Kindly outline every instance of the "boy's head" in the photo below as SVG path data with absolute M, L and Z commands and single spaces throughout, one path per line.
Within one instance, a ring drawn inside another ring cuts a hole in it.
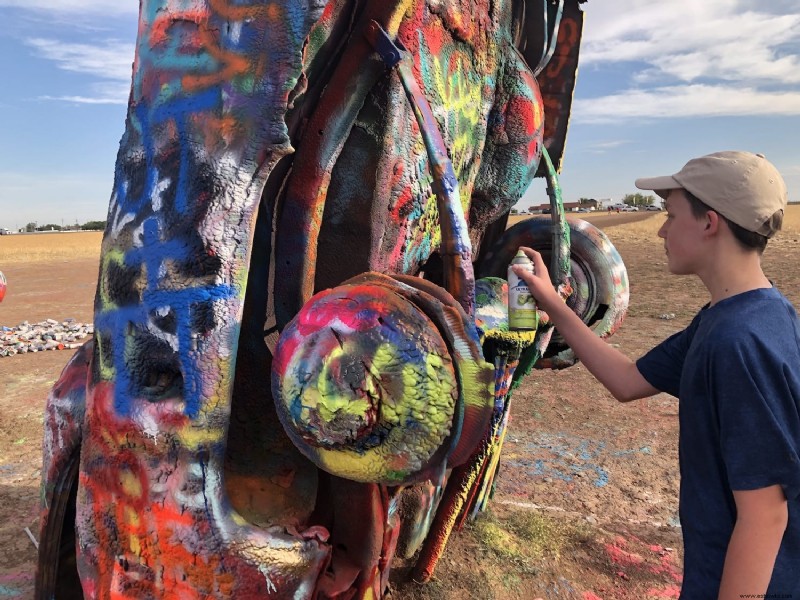
M 787 188 L 779 172 L 763 155 L 737 151 L 723 151 L 690 160 L 677 174 L 666 176 L 637 179 L 635 185 L 640 189 L 655 191 L 659 196 L 666 198 L 672 189 L 683 189 L 696 217 L 702 216 L 706 210 L 713 210 L 727 221 L 734 236 L 746 247 L 763 250 L 767 239 L 771 237 L 780 229 L 787 200 Z

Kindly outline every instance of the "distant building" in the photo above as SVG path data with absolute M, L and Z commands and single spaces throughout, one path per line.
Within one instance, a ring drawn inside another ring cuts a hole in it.
M 597 209 L 600 210 L 604 210 L 611 206 L 615 205 L 615 201 L 611 198 L 603 198 L 598 200 L 598 204 Z
M 590 200 L 584 203 L 578 202 L 564 202 L 563 205 L 565 212 L 574 212 L 581 208 L 586 208 L 590 210 L 598 210 L 598 200 Z M 537 205 L 529 207 L 529 212 L 532 214 L 539 214 L 546 210 L 550 210 L 550 206 L 549 202 L 544 204 Z

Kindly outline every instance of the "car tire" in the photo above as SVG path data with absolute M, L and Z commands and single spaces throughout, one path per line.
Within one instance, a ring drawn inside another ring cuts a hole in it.
M 601 338 L 608 337 L 620 327 L 627 310 L 629 299 L 629 286 L 627 272 L 621 256 L 605 234 L 589 222 L 575 218 L 568 219 L 571 240 L 570 249 L 571 274 L 569 279 L 573 292 L 567 301 L 568 306 Z M 527 246 L 541 252 L 546 263 L 550 262 L 552 243 L 552 221 L 547 218 L 532 218 L 518 223 L 507 230 L 494 244 L 481 263 L 476 266 L 476 276 L 481 277 L 506 277 L 507 268 L 520 246 Z M 556 330 L 544 355 L 536 364 L 537 368 L 563 368 L 576 364 L 577 358 Z

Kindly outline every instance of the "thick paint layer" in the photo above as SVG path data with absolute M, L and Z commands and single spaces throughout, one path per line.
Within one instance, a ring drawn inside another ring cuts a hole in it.
M 450 433 L 458 393 L 456 376 L 448 348 L 429 318 L 412 304 L 385 287 L 352 284 L 322 292 L 305 305 L 297 317 L 283 332 L 273 365 L 273 388 L 281 419 L 297 437 L 296 441 L 307 456 L 326 471 L 351 480 L 397 485 L 410 479 L 425 467 Z
M 444 543 L 460 507 L 484 506 L 502 444 L 515 359 L 500 347 L 518 350 L 532 342 L 473 319 L 475 253 L 501 235 L 504 217 L 528 187 L 548 145 L 563 144 L 570 105 L 558 104 L 554 134 L 546 109 L 555 94 L 542 92 L 526 57 L 537 52 L 532 12 L 523 24 L 511 0 L 362 2 L 348 0 L 142 0 L 126 130 L 117 157 L 95 303 L 95 339 L 74 357 L 48 399 L 43 470 L 43 511 L 37 593 L 41 599 L 82 594 L 88 598 L 377 598 L 384 594 L 396 548 L 401 540 L 407 553 L 432 537 Z M 580 30 L 562 24 L 553 58 L 559 68 L 541 75 L 565 91 L 574 80 L 575 63 L 562 62 L 559 48 L 575 56 Z M 383 46 L 404 51 L 404 62 L 381 61 L 368 34 L 376 22 L 386 33 Z M 61 552 L 76 531 L 76 570 Z M 554 168 L 546 165 L 555 207 L 560 206 Z M 550 334 L 542 328 L 533 334 L 537 353 Z M 565 20 L 578 9 L 579 0 L 566 0 Z M 558 248 L 562 259 L 569 236 L 562 226 Z M 464 485 L 450 494 L 448 478 Z

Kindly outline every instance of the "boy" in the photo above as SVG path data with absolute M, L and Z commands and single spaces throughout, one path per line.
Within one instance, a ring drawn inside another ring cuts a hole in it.
M 666 392 L 679 398 L 680 513 L 684 542 L 684 574 L 682 600 L 733 599 L 748 597 L 800 598 L 800 322 L 791 304 L 773 287 L 762 271 L 760 258 L 768 239 L 780 229 L 787 200 L 786 186 L 776 168 L 761 155 L 739 152 L 720 152 L 691 160 L 673 176 L 636 180 L 637 188 L 655 191 L 666 200 L 667 219 L 657 234 L 663 239 L 671 273 L 698 275 L 711 297 L 686 329 L 672 336 L 635 362 L 602 341 L 559 299 L 539 253 L 524 249 L 534 263 L 535 275 L 518 271 L 563 337 L 592 374 L 621 402 Z

